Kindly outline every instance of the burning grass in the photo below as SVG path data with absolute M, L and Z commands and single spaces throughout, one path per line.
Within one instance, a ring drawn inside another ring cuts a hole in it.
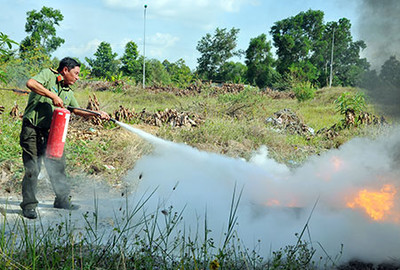
M 397 192 L 396 187 L 392 184 L 384 184 L 380 190 L 373 190 L 363 189 L 358 192 L 355 198 L 347 203 L 347 206 L 351 208 L 360 208 L 365 210 L 366 214 L 370 216 L 373 220 L 380 221 L 390 219 L 397 223 L 400 222 L 400 213 L 394 212 L 393 210 L 395 207 L 395 196 Z

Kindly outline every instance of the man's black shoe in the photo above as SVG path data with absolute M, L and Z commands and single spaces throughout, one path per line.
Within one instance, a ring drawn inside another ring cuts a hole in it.
M 80 208 L 80 206 L 78 205 L 71 204 L 70 201 L 60 201 L 56 199 L 53 204 L 54 208 L 70 210 L 76 210 Z
M 35 209 L 23 209 L 22 212 L 24 217 L 28 218 L 29 219 L 35 219 L 37 218 L 37 214 Z

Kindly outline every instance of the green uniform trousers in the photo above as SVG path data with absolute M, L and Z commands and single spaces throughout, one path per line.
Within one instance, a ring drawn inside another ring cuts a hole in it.
M 33 209 L 37 207 L 38 202 L 36 198 L 38 177 L 40 172 L 43 160 L 51 183 L 56 196 L 56 201 L 68 201 L 68 197 L 70 193 L 70 187 L 67 181 L 65 169 L 66 167 L 65 154 L 59 159 L 50 159 L 45 156 L 47 142 L 49 131 L 38 128 L 32 125 L 29 121 L 24 119 L 20 136 L 20 144 L 22 148 L 22 156 L 25 172 L 25 173 L 22 183 L 22 193 L 23 199 L 20 205 L 22 209 Z

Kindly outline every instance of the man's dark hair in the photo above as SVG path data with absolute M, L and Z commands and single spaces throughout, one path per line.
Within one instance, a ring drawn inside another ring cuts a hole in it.
M 69 71 L 70 70 L 76 67 L 76 66 L 80 67 L 82 65 L 79 62 L 74 59 L 70 57 L 65 57 L 60 61 L 59 66 L 57 70 L 59 72 L 61 72 L 62 71 L 64 67 L 67 67 Z

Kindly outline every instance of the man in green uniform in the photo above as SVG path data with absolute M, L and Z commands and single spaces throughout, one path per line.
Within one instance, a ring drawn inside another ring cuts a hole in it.
M 45 153 L 54 107 L 80 107 L 70 87 L 79 79 L 80 65 L 77 61 L 72 58 L 66 57 L 60 61 L 59 66 L 57 70 L 45 69 L 38 74 L 27 81 L 26 85 L 32 91 L 29 96 L 28 103 L 25 109 L 20 137 L 20 144 L 22 148 L 22 156 L 25 170 L 25 174 L 22 183 L 22 193 L 23 199 L 20 205 L 22 209 L 23 216 L 30 219 L 37 218 L 36 208 L 38 203 L 36 196 L 38 176 L 40 172 L 43 160 L 55 194 L 54 208 L 74 210 L 80 207 L 71 204 L 69 195 L 70 189 L 65 172 L 66 164 L 64 155 L 59 159 L 46 158 Z M 78 115 L 85 116 L 97 116 L 90 112 L 72 109 L 72 112 Z M 102 119 L 110 120 L 110 116 L 106 112 L 98 111 Z

